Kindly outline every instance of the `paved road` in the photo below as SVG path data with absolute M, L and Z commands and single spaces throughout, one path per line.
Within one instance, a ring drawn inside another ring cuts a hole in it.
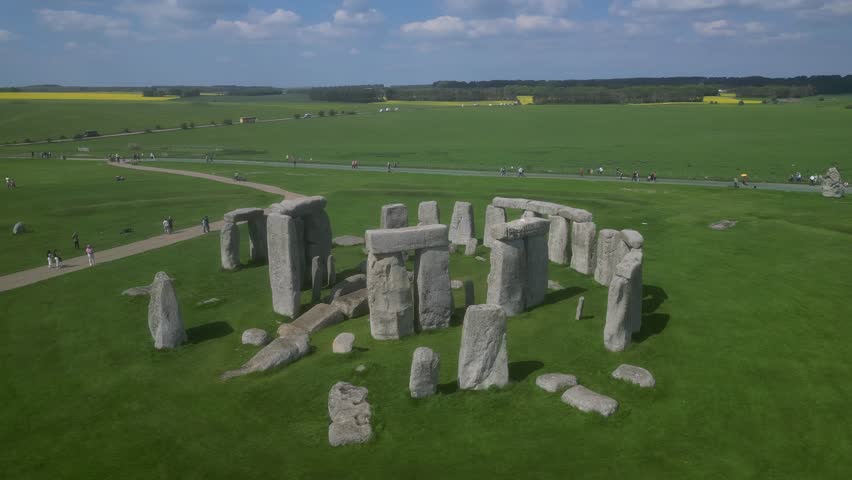
M 105 250 L 95 252 L 95 259 L 97 264 L 104 263 L 160 248 L 204 235 L 200 225 L 170 233 L 165 234 Z M 83 255 L 65 260 L 61 269 L 50 269 L 45 266 L 0 276 L 0 292 L 10 290 L 35 283 L 43 280 L 78 271 L 84 268 L 88 268 L 87 256 Z M 205 179 L 258 190 L 279 195 L 285 198 L 297 198 L 303 195 L 286 191 L 273 186 L 249 182 L 238 182 L 222 177 L 197 172 L 141 166 L 135 167 L 128 165 L 109 164 L 114 166 L 132 169 L 181 175 Z M 221 229 L 223 221 L 210 224 L 211 233 Z
M 300 168 L 351 171 L 351 167 L 346 165 L 325 164 L 317 163 L 300 163 L 295 167 L 290 163 L 270 161 L 242 160 L 232 160 L 218 159 L 211 165 L 238 165 L 288 168 Z M 500 177 L 499 173 L 482 171 L 442 169 L 414 168 L 401 168 L 394 168 L 393 172 L 419 174 L 465 176 L 490 177 Z M 584 176 L 563 174 L 541 173 L 529 173 L 525 177 L 536 178 L 588 181 L 613 182 L 627 184 L 631 183 L 629 179 L 620 180 L 610 176 Z M 820 188 L 804 184 L 757 183 L 748 187 L 757 186 L 758 189 L 778 191 L 812 193 L 821 192 Z M 657 184 L 726 188 L 732 188 L 732 182 L 724 182 L 704 180 L 672 179 L 658 179 Z M 163 162 L 205 164 L 205 160 L 199 159 L 173 158 L 155 160 L 155 162 Z M 382 167 L 360 166 L 359 170 L 375 172 L 385 172 L 386 168 Z

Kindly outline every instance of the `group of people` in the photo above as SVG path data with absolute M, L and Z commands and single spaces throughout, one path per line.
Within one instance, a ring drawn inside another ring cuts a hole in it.
M 360 161 L 358 160 L 352 160 L 351 163 L 351 167 L 353 170 L 357 170 L 360 166 Z
M 5 177 L 5 181 L 7 189 L 12 189 L 17 187 L 15 178 Z
M 788 182 L 793 183 L 801 183 L 803 180 L 803 176 L 801 172 L 797 171 L 789 177 Z M 818 185 L 822 183 L 822 176 L 818 174 L 815 174 L 808 177 L 809 183 L 812 186 Z
M 52 250 L 48 250 L 46 255 L 48 264 L 48 268 L 52 269 L 53 268 L 59 269 L 63 266 L 62 262 L 63 260 L 58 250 L 53 248 Z M 87 256 L 89 266 L 95 266 L 94 250 L 91 244 L 87 244 L 85 248 L 85 252 Z M 80 250 L 79 232 L 74 232 L 71 238 L 73 242 L 73 246 L 75 250 Z
M 510 166 L 508 170 L 504 167 L 500 167 L 500 172 L 501 176 L 507 176 L 509 171 L 510 172 L 514 172 L 516 173 L 518 177 L 524 177 L 525 175 L 525 169 L 522 167 L 517 167 L 517 170 L 514 166 Z
M 398 168 L 399 166 L 398 162 L 392 162 L 394 163 L 388 162 L 387 161 L 386 168 L 388 173 L 390 173 L 391 172 L 393 168 Z
M 53 158 L 52 157 L 52 152 L 39 152 L 40 158 L 45 159 Z M 36 152 L 32 151 L 31 152 L 31 158 L 35 158 Z
M 173 217 L 169 216 L 163 220 L 162 223 L 164 231 L 164 233 L 168 234 L 172 234 L 174 230 L 174 226 Z

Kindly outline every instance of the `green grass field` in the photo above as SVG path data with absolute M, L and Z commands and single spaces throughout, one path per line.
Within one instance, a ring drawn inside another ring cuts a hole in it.
M 256 190 L 175 176 L 120 169 L 94 161 L 28 160 L 0 160 L 0 174 L 17 179 L 18 189 L 0 191 L 0 223 L 4 231 L 0 238 L 0 275 L 46 264 L 45 250 L 57 248 L 65 259 L 82 253 L 73 249 L 72 234 L 78 231 L 82 247 L 91 242 L 97 251 L 162 234 L 162 218 L 173 216 L 176 229 L 197 225 L 205 214 L 213 221 L 220 220 L 224 211 L 249 205 L 263 206 L 280 199 Z M 11 236 L 12 225 L 22 220 L 30 231 L 24 235 Z M 123 175 L 127 181 L 115 182 L 115 175 Z M 127 228 L 133 229 L 132 233 L 121 234 Z
M 504 390 L 460 393 L 454 385 L 461 327 L 391 342 L 371 341 L 367 318 L 349 321 L 312 336 L 313 354 L 281 370 L 221 383 L 218 374 L 240 365 L 257 350 L 239 344 L 240 333 L 251 326 L 273 331 L 283 319 L 272 313 L 266 266 L 252 266 L 232 274 L 219 271 L 218 237 L 205 237 L 0 294 L 0 384 L 0 464 L 7 478 L 449 478 L 614 478 L 848 478 L 851 474 L 852 425 L 844 413 L 852 385 L 846 381 L 852 327 L 847 320 L 852 258 L 849 254 L 852 204 L 809 195 L 764 191 L 505 178 L 470 178 L 358 172 L 293 171 L 257 166 L 251 179 L 299 192 L 327 196 L 335 234 L 358 234 L 378 224 L 381 204 L 404 202 L 413 216 L 418 201 L 438 199 L 445 223 L 456 199 L 474 202 L 480 236 L 485 205 L 494 195 L 531 197 L 592 210 L 599 228 L 636 228 L 646 236 L 644 326 L 627 353 L 608 353 L 601 344 L 607 289 L 564 267 L 551 265 L 549 277 L 567 288 L 549 293 L 546 304 L 509 321 L 508 347 L 512 384 Z M 148 283 L 159 269 L 175 277 L 190 342 L 175 352 L 154 352 L 146 323 L 147 299 L 121 297 L 122 289 Z M 327 392 L 340 379 L 369 387 L 376 437 L 367 445 L 333 449 L 327 445 Z M 576 373 L 583 385 L 616 398 L 622 406 L 614 417 L 606 419 L 574 410 L 534 386 L 535 376 L 550 372 Z M 438 396 L 416 402 L 408 397 L 407 386 L 411 354 L 420 345 L 431 346 L 443 356 Z M 451 259 L 451 277 L 474 279 L 478 301 L 484 301 L 488 264 L 458 255 Z M 608 377 L 620 362 L 640 365 L 654 372 L 658 386 L 646 392 Z M 358 351 L 342 356 L 331 353 L 331 340 L 341 331 L 355 332 Z M 359 248 L 335 249 L 338 267 L 349 271 L 364 257 Z M 72 211 L 54 220 L 63 232 L 89 213 Z M 73 193 L 46 186 L 53 203 L 75 205 Z M 171 176 L 159 175 L 162 194 L 178 195 L 183 185 L 170 186 Z M 586 296 L 586 321 L 572 320 L 578 295 Z M 724 233 L 706 227 L 721 218 L 741 222 Z M 226 166 L 170 166 L 229 175 Z M 67 169 L 96 167 L 68 161 L 54 170 L 72 175 Z M 224 302 L 201 308 L 197 303 L 215 296 Z M 368 365 L 365 374 L 353 372 L 358 364 Z M 185 179 L 203 189 L 205 180 Z
M 613 175 L 618 167 L 629 173 L 637 169 L 643 177 L 655 170 L 660 178 L 705 178 L 727 181 L 741 173 L 748 173 L 753 181 L 785 182 L 792 173 L 800 170 L 805 176 L 824 173 L 829 166 L 836 165 L 842 172 L 850 169 L 852 110 L 844 109 L 847 97 L 835 97 L 822 102 L 812 101 L 780 105 L 547 106 L 452 108 L 401 107 L 399 112 L 375 114 L 375 106 L 360 106 L 371 114 L 152 134 L 31 147 L 2 147 L 0 154 L 28 155 L 33 150 L 49 149 L 58 153 L 77 154 L 77 146 L 87 146 L 96 158 L 115 152 L 130 155 L 130 146 L 173 158 L 200 158 L 213 152 L 218 158 L 280 160 L 288 153 L 318 162 L 347 164 L 357 158 L 364 165 L 382 165 L 391 161 L 407 167 L 470 169 L 497 171 L 500 167 L 523 166 L 530 172 L 576 173 L 581 169 L 604 167 L 606 174 Z M 199 119 L 224 117 L 219 108 L 243 108 L 244 104 L 218 104 L 199 102 L 161 102 L 142 108 L 175 108 L 172 125 L 192 112 L 217 111 L 217 115 L 200 114 Z M 45 107 L 47 113 L 62 106 Z M 315 104 L 309 104 L 311 112 L 319 109 Z M 262 106 L 287 110 L 282 106 Z

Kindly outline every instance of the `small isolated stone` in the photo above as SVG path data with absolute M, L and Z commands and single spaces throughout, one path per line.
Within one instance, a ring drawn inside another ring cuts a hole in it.
M 585 297 L 581 296 L 578 301 L 578 303 L 575 316 L 575 320 L 581 320 L 583 316 L 584 305 L 585 301 Z
M 337 237 L 332 240 L 334 246 L 347 247 L 362 245 L 366 242 L 363 237 L 347 235 Z
M 652 374 L 647 370 L 641 367 L 624 364 L 622 364 L 612 372 L 612 377 L 617 379 L 624 380 L 644 388 L 650 388 L 655 386 L 655 380 Z
M 459 247 L 455 244 L 451 244 L 448 246 L 448 250 L 450 254 L 455 254 L 457 251 L 457 247 Z
M 158 272 L 155 276 L 151 286 L 151 292 L 148 309 L 148 325 L 156 349 L 174 349 L 186 341 L 187 337 L 182 320 L 180 308 L 172 280 L 165 272 Z
M 222 300 L 218 298 L 211 298 L 197 303 L 198 306 L 207 306 L 216 304 L 221 302 Z
M 572 375 L 556 373 L 539 375 L 536 379 L 536 385 L 548 392 L 552 393 L 572 387 L 578 384 L 576 376 Z
M 721 220 L 721 221 L 711 224 L 709 227 L 714 230 L 726 230 L 734 227 L 738 222 L 729 220 Z
M 412 398 L 423 398 L 434 395 L 437 390 L 438 379 L 440 366 L 440 355 L 427 347 L 418 347 L 414 352 L 411 366 L 409 387 L 410 393 Z
M 26 232 L 26 227 L 24 223 L 22 222 L 18 222 L 13 226 L 12 233 L 13 235 L 17 235 L 22 234 Z
M 618 408 L 618 402 L 611 398 L 597 393 L 588 389 L 581 385 L 577 385 L 568 389 L 561 397 L 562 402 L 572 406 L 584 412 L 595 412 L 605 417 L 610 416 L 616 412 Z
M 150 284 L 145 286 L 133 287 L 126 290 L 122 292 L 122 295 L 134 297 L 139 296 L 146 296 L 150 295 L 151 289 Z
M 475 259 L 476 260 L 481 262 L 485 262 L 486 260 L 486 259 L 480 256 L 476 256 Z
M 548 289 L 551 290 L 561 290 L 565 288 L 558 282 L 552 280 L 548 280 Z
M 363 364 L 356 366 L 355 371 L 358 373 L 362 373 L 366 371 L 367 369 L 366 365 Z
M 475 256 L 476 252 L 476 249 L 478 245 L 478 240 L 475 238 L 471 238 L 466 241 L 464 255 L 467 256 Z
M 367 400 L 368 392 L 366 388 L 353 385 L 346 382 L 338 382 L 330 389 L 327 406 L 331 422 L 328 428 L 328 438 L 330 446 L 338 446 L 368 442 L 372 436 L 371 417 L 371 407 Z
M 334 338 L 332 346 L 333 353 L 340 353 L 338 354 L 351 353 L 355 339 L 354 333 L 343 332 Z
M 455 280 L 451 280 L 451 288 L 454 289 L 462 289 L 464 284 L 462 280 L 454 279 Z
M 244 331 L 242 335 L 241 340 L 242 344 L 247 345 L 262 346 L 266 345 L 269 341 L 269 337 L 268 333 L 264 330 L 257 328 L 251 328 Z

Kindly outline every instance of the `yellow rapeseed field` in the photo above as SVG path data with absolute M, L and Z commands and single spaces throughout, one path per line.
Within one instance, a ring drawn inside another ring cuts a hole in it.
M 124 92 L 120 93 L 102 92 L 0 92 L 0 100 L 94 100 L 117 101 L 165 101 L 173 99 L 178 97 L 167 96 L 161 97 L 144 97 L 139 93 Z
M 534 96 L 516 96 L 517 100 L 519 101 L 521 105 L 529 105 L 534 104 Z
M 704 103 L 716 102 L 719 104 L 738 104 L 740 100 L 739 98 L 728 96 L 706 96 L 702 99 Z M 743 99 L 744 104 L 758 104 L 762 103 L 761 100 Z

